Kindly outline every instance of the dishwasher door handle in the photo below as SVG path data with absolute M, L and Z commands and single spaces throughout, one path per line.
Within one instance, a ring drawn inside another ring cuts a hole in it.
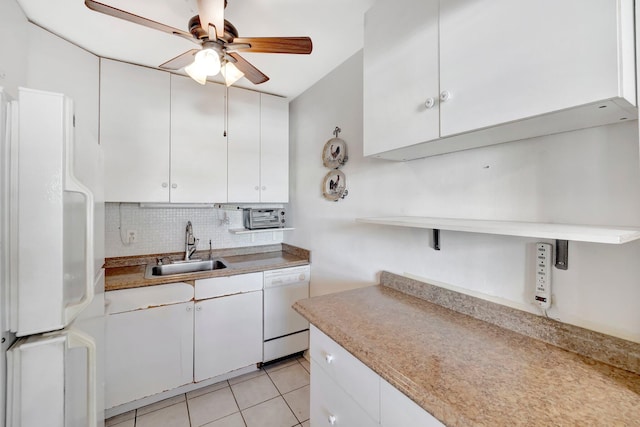
M 283 279 L 269 280 L 265 280 L 264 285 L 264 289 L 276 288 L 293 286 L 308 285 L 310 281 L 306 280 L 299 281 L 296 276 L 296 280 L 292 281 L 287 281 Z

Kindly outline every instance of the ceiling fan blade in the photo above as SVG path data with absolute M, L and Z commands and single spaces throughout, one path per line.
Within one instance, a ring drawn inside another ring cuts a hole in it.
M 198 8 L 201 27 L 205 29 L 209 30 L 209 25 L 214 25 L 217 37 L 213 37 L 210 33 L 209 38 L 214 41 L 217 38 L 222 38 L 224 35 L 224 16 L 225 0 L 197 0 Z
M 259 70 L 247 61 L 242 57 L 236 53 L 229 53 L 227 54 L 237 61 L 234 64 L 245 76 L 248 80 L 257 85 L 265 82 L 269 80 L 269 77 L 264 74 Z
M 194 62 L 195 58 L 195 54 L 199 52 L 199 49 L 192 49 L 166 62 L 159 66 L 159 68 L 173 70 L 177 70 L 189 65 Z
M 242 50 L 242 49 L 247 50 L 251 48 L 250 44 L 230 43 L 225 43 L 224 46 L 226 52 L 236 52 Z
M 255 53 L 275 53 L 298 54 L 310 54 L 312 50 L 312 40 L 308 37 L 254 37 L 242 38 L 238 37 L 233 39 L 233 44 L 249 44 L 252 46 L 247 49 L 240 48 L 236 49 L 239 51 Z
M 178 35 L 193 41 L 197 42 L 190 33 L 181 30 L 128 12 L 116 8 L 93 0 L 85 0 L 85 4 L 89 9 L 111 16 L 144 26 L 171 34 Z

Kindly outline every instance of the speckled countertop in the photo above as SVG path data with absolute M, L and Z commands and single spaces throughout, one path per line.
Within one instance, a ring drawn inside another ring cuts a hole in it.
M 107 259 L 105 263 L 105 291 L 109 291 L 171 283 L 182 282 L 192 283 L 197 279 L 228 276 L 310 264 L 310 254 L 308 250 L 285 244 L 272 245 L 242 248 L 215 250 L 211 253 L 212 257 L 222 259 L 227 266 L 225 269 L 145 278 L 145 271 L 148 263 L 156 264 L 156 258 L 167 256 L 177 260 L 182 254 L 176 253 L 114 258 Z M 194 258 L 209 259 L 209 250 L 195 253 Z
M 564 324 L 554 325 L 547 318 L 538 324 L 531 314 L 509 309 L 509 313 L 498 307 L 492 312 L 492 304 L 426 284 L 406 283 L 410 280 L 384 272 L 381 281 L 385 284 L 298 301 L 293 307 L 313 324 L 398 389 L 448 426 L 640 426 L 640 375 L 571 351 L 575 344 L 567 341 L 565 349 L 531 337 L 543 329 L 551 336 L 555 327 L 559 334 L 568 330 Z M 594 354 L 625 353 L 629 356 L 622 362 L 636 368 L 640 344 L 570 327 L 572 339 L 583 340 L 593 337 L 590 345 Z M 482 314 L 461 314 L 466 308 Z M 509 323 L 508 328 L 496 326 L 501 322 Z M 476 318 L 482 315 L 492 319 L 487 321 Z

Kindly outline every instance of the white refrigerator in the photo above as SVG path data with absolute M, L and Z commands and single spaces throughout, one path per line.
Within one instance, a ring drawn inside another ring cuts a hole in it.
M 91 427 L 104 425 L 104 350 L 104 281 L 103 260 L 94 256 L 94 215 L 96 204 L 91 187 L 95 189 L 101 182 L 84 183 L 79 180 L 75 171 L 78 165 L 85 166 L 95 158 L 80 158 L 78 153 L 87 153 L 91 150 L 75 150 L 75 125 L 73 101 L 61 94 L 19 88 L 18 100 L 11 101 L 0 87 L 1 198 L 2 288 L 2 323 L 4 377 L 6 385 L 3 401 L 5 427 Z

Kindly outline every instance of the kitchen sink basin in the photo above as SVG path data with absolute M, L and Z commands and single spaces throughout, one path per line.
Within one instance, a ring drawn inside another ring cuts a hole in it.
M 204 260 L 182 261 L 173 262 L 168 264 L 156 265 L 148 264 L 145 274 L 146 278 L 171 275 L 215 270 L 227 268 L 227 265 L 222 260 L 216 259 L 211 260 Z

